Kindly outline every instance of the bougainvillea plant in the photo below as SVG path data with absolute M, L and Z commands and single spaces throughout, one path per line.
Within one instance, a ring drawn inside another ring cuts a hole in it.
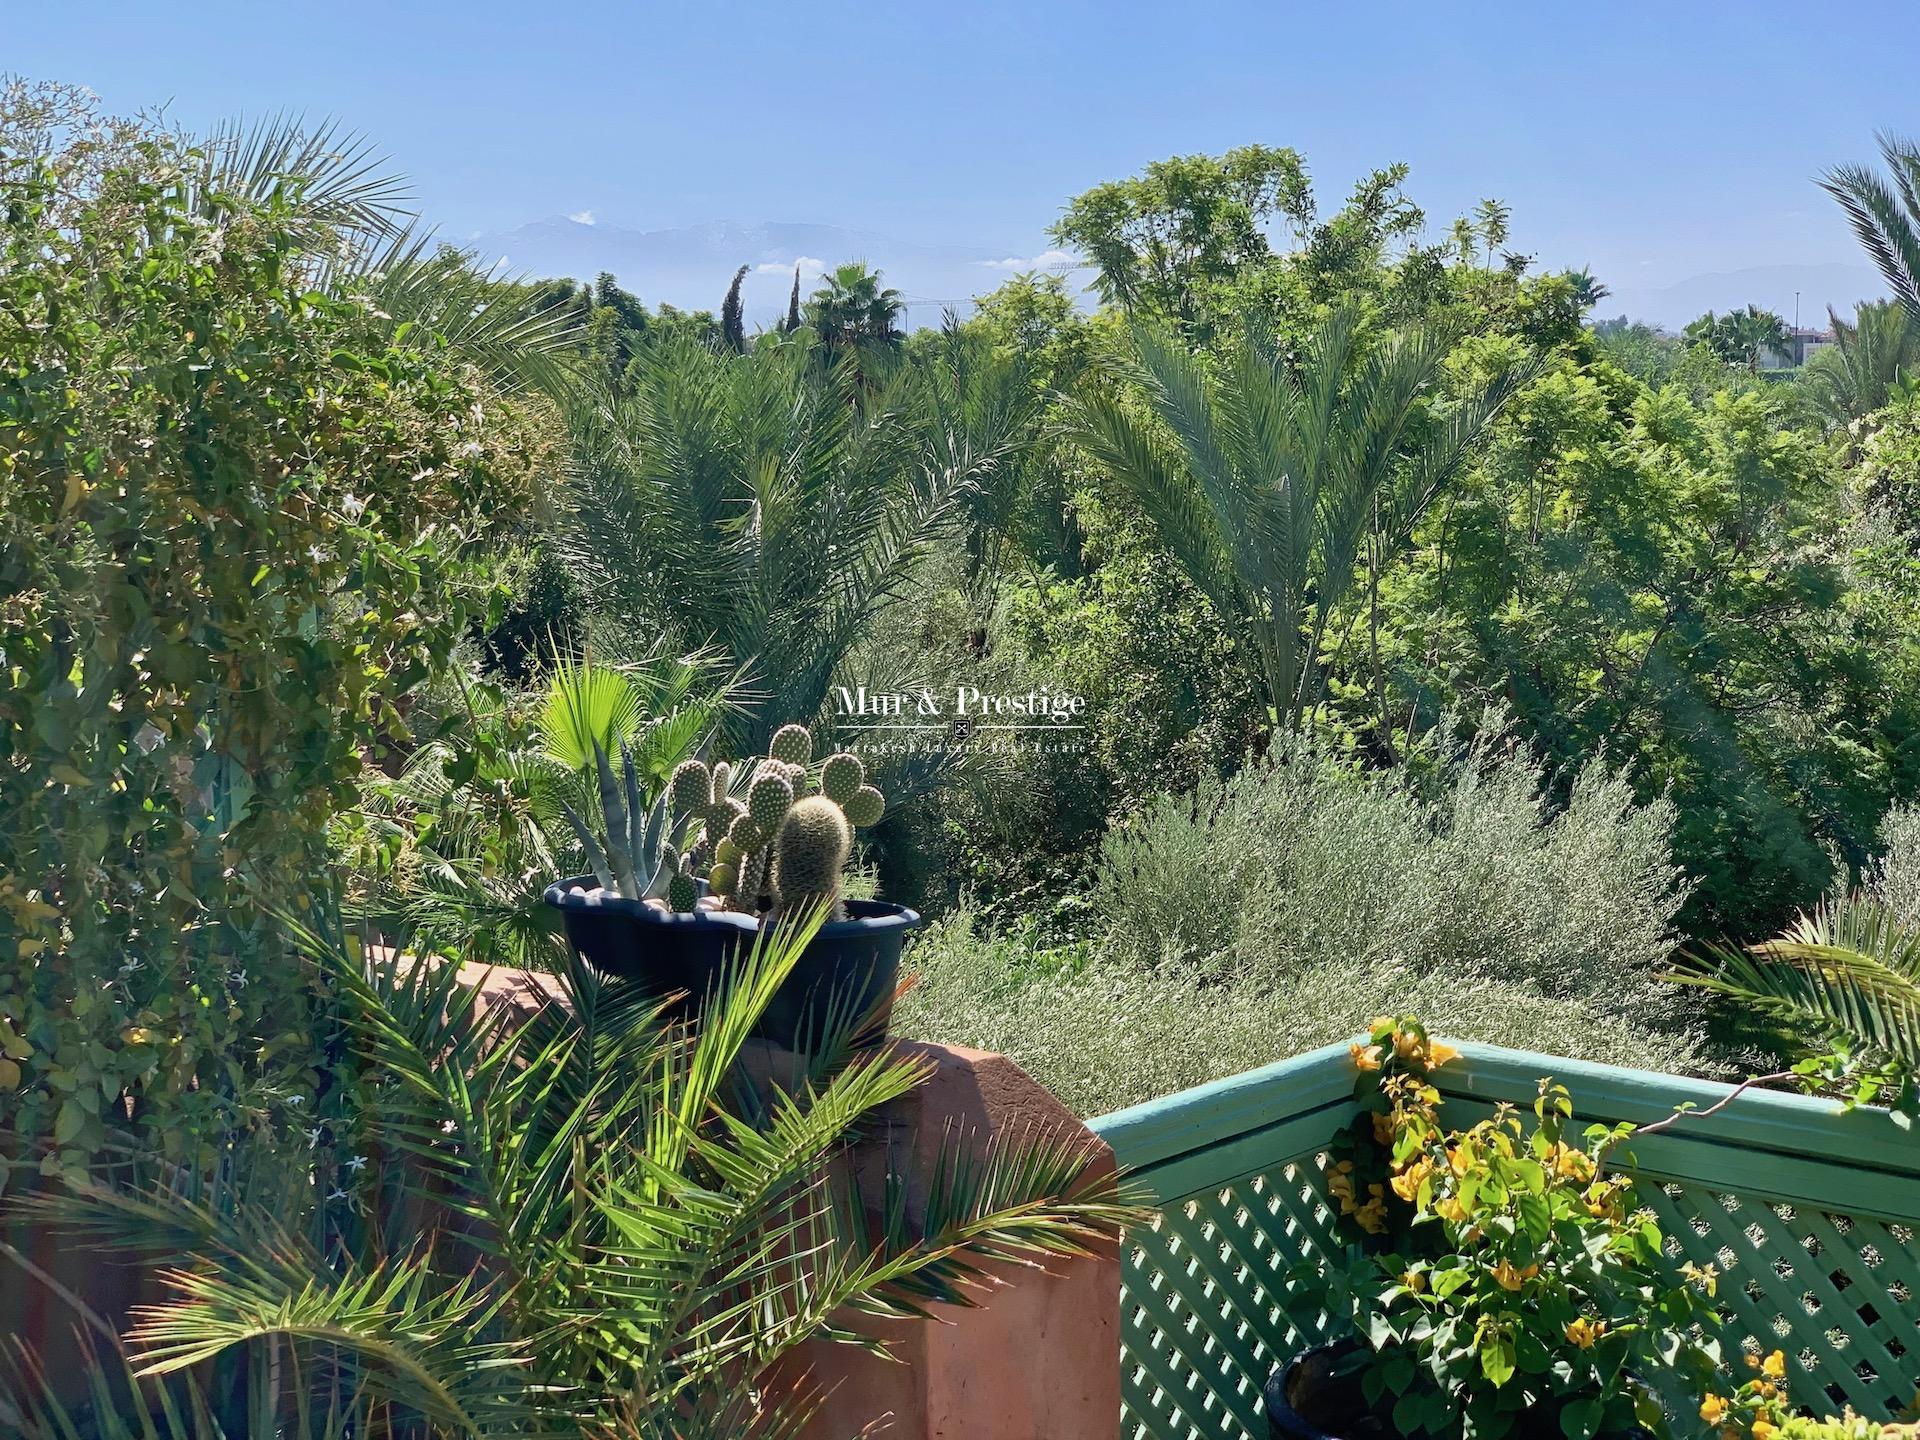
M 1544 1080 L 1529 1117 L 1505 1103 L 1463 1130 L 1446 1127 L 1432 1073 L 1457 1055 L 1411 1018 L 1380 1017 L 1353 1050 L 1363 1114 L 1334 1157 L 1329 1187 L 1356 1245 L 1348 1269 L 1330 1278 L 1334 1304 L 1363 1342 L 1361 1384 L 1366 1401 L 1400 1433 L 1493 1440 L 1551 1419 L 1569 1440 L 1643 1428 L 1668 1433 L 1649 1381 L 1657 1371 L 1702 1394 L 1719 1364 L 1711 1300 L 1717 1277 L 1709 1267 L 1669 1268 L 1655 1217 L 1639 1204 L 1631 1178 L 1607 1171 L 1607 1156 L 1631 1134 L 1630 1126 L 1574 1128 L 1572 1103 L 1565 1088 Z
M 1849 1408 L 1840 1415 L 1815 1418 L 1795 1410 L 1788 1393 L 1786 1355 L 1776 1349 L 1765 1355 L 1750 1351 L 1744 1359 L 1751 1376 L 1738 1387 L 1722 1386 L 1704 1396 L 1698 1415 L 1718 1440 L 1920 1440 L 1920 1422 L 1879 1422 L 1858 1415 Z

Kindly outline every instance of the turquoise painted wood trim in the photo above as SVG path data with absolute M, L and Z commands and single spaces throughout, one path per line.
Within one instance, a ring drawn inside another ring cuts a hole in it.
M 1904 1222 L 1920 1220 L 1920 1137 L 1894 1127 L 1883 1112 L 1863 1107 L 1849 1112 L 1837 1102 L 1779 1091 L 1749 1090 L 1712 1117 L 1683 1120 L 1673 1130 L 1632 1144 L 1630 1166 L 1646 1176 Z M 1142 1188 L 1162 1203 L 1225 1185 L 1326 1145 L 1351 1117 L 1356 1076 L 1345 1041 L 1089 1121 Z M 1653 1123 L 1684 1103 L 1702 1112 L 1731 1095 L 1732 1085 L 1464 1042 L 1460 1060 L 1436 1072 L 1440 1088 L 1454 1103 L 1450 1124 L 1472 1123 L 1461 1102 L 1474 1111 L 1501 1101 L 1529 1105 L 1543 1076 L 1567 1085 L 1581 1121 Z
M 1345 1041 L 1092 1119 L 1087 1124 L 1111 1146 L 1120 1164 L 1138 1171 L 1353 1100 L 1356 1078 Z
M 1435 1079 L 1444 1094 L 1531 1104 L 1541 1077 L 1550 1076 L 1569 1088 L 1578 1114 L 1645 1124 L 1666 1118 L 1678 1104 L 1690 1102 L 1698 1112 L 1724 1100 L 1735 1087 L 1726 1084 L 1554 1057 L 1488 1045 L 1463 1043 L 1461 1060 L 1438 1071 Z M 1920 1135 L 1899 1130 L 1881 1110 L 1862 1107 L 1848 1112 L 1836 1101 L 1773 1090 L 1749 1090 L 1710 1120 L 1683 1120 L 1668 1134 L 1710 1136 L 1715 1143 L 1746 1146 L 1779 1154 L 1864 1165 L 1876 1170 L 1920 1178 Z

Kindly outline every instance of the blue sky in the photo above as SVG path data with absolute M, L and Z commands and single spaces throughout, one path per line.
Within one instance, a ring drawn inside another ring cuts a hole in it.
M 1811 176 L 1832 163 L 1869 157 L 1877 126 L 1920 130 L 1914 74 L 1920 7 L 1889 3 L 1434 4 L 1110 3 L 683 4 L 551 3 L 313 3 L 0 0 L 0 70 L 91 85 L 114 110 L 164 103 L 187 126 L 286 108 L 337 116 L 374 137 L 412 178 L 423 210 L 451 235 L 500 230 L 546 216 L 590 211 L 603 222 L 654 228 L 714 219 L 823 221 L 919 241 L 951 240 L 1031 255 L 1068 196 L 1158 157 L 1255 141 L 1298 147 L 1330 201 L 1364 170 L 1400 158 L 1413 165 L 1410 192 L 1439 226 L 1486 194 L 1514 206 L 1516 245 L 1555 265 L 1588 265 L 1616 288 L 1663 284 L 1702 272 L 1787 263 L 1859 262 L 1859 252 Z

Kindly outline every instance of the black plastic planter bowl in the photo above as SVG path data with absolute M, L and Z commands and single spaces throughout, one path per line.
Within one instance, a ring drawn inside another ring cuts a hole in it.
M 1354 1362 L 1363 1351 L 1359 1340 L 1349 1338 L 1302 1351 L 1271 1375 L 1262 1392 L 1272 1440 L 1399 1440 L 1398 1433 L 1366 1404 Z M 1518 1433 L 1523 1437 L 1537 1436 L 1560 1440 L 1559 1404 L 1550 1403 L 1531 1411 Z M 1612 1440 L 1654 1440 L 1645 1430 L 1635 1428 Z
M 750 949 L 761 927 L 752 917 L 720 911 L 664 912 L 637 900 L 575 893 L 576 887 L 591 892 L 598 884 L 591 875 L 564 879 L 546 888 L 542 899 L 560 912 L 567 939 L 581 958 L 599 972 L 633 982 L 662 997 L 679 993 L 688 1012 L 696 1015 L 727 965 Z M 881 1011 L 895 990 L 904 939 L 921 921 L 916 911 L 882 901 L 846 900 L 848 919 L 823 924 L 753 1031 L 756 1036 L 793 1051 L 807 1048 L 829 1020 Z

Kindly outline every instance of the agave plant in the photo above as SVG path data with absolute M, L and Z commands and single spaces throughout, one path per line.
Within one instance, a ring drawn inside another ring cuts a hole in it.
M 366 798 L 371 844 L 382 880 L 366 909 L 400 923 L 436 953 L 471 953 L 486 962 L 545 969 L 554 963 L 555 914 L 539 898 L 553 877 L 591 869 L 605 889 L 627 892 L 610 847 L 585 818 L 599 813 L 605 822 L 614 754 L 633 769 L 632 794 L 622 779 L 610 788 L 620 817 L 598 833 L 616 832 L 629 862 L 652 858 L 645 883 L 633 872 L 634 899 L 673 878 L 662 871 L 665 823 L 649 838 L 650 797 L 663 794 L 672 769 L 699 750 L 736 706 L 740 682 L 704 655 L 674 656 L 656 648 L 621 666 L 562 655 L 554 661 L 542 686 L 528 696 L 488 700 L 486 690 L 470 689 L 463 707 L 461 739 L 422 746 L 395 779 L 377 779 Z
M 1023 1144 L 941 1158 L 921 1216 L 889 1203 L 875 1227 L 832 1177 L 855 1129 L 928 1078 L 927 1063 L 889 1050 L 853 1050 L 844 1034 L 792 1076 L 748 1079 L 741 1060 L 749 1032 L 819 926 L 817 914 L 761 939 L 729 974 L 698 1029 L 667 1023 L 650 1003 L 576 965 L 557 978 L 554 999 L 529 1018 L 489 1004 L 448 966 L 370 960 L 342 936 L 299 936 L 318 988 L 332 995 L 351 1074 L 291 1168 L 262 1149 L 239 1204 L 209 1206 L 172 1187 L 37 1196 L 23 1207 L 37 1221 L 163 1264 L 164 1299 L 141 1310 L 123 1341 L 139 1387 L 112 1402 L 122 1433 L 174 1439 L 227 1435 L 468 1437 L 562 1435 L 699 1440 L 791 1434 L 808 1410 L 804 1387 L 777 1398 L 755 1382 L 800 1343 L 817 1337 L 874 1347 L 839 1317 L 921 1315 L 930 1302 L 970 1303 L 987 1260 L 1081 1254 L 1133 1217 L 1072 1144 Z M 30 1383 L 0 1413 L 24 1435 L 70 1437 L 72 1417 Z M 244 1377 L 236 1419 L 216 1416 L 223 1375 Z M 159 1386 L 193 1376 L 185 1397 Z
M 694 909 L 693 879 L 682 868 L 683 827 L 668 827 L 668 794 L 664 789 L 650 806 L 642 800 L 632 750 L 623 743 L 621 776 L 617 780 L 604 748 L 595 742 L 593 750 L 605 839 L 603 844 L 576 808 L 562 800 L 563 811 L 586 855 L 602 889 L 632 900 L 672 899 L 674 910 Z
M 1783 1028 L 1814 1053 L 1798 1069 L 1813 1081 L 1845 1081 L 1856 1101 L 1883 1097 L 1896 1113 L 1911 1118 L 1916 1112 L 1915 1076 L 1920 1076 L 1920 935 L 1879 899 L 1857 895 L 1805 912 L 1783 935 L 1743 948 L 1722 946 L 1684 959 L 1671 979 L 1726 994 L 1784 1023 Z

